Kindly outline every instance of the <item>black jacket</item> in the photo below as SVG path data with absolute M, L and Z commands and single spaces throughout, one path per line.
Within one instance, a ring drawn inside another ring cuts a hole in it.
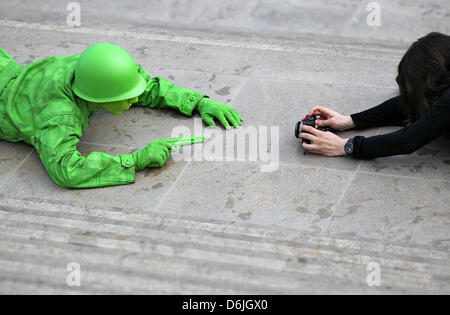
M 353 141 L 355 158 L 366 159 L 412 153 L 445 133 L 450 137 L 450 87 L 442 95 L 437 102 L 427 114 L 417 121 L 404 128 L 392 133 L 370 137 L 356 136 Z M 359 113 L 352 114 L 351 116 L 356 126 L 354 129 L 361 129 L 369 127 L 376 127 L 392 125 L 406 126 L 405 122 L 407 118 L 400 107 L 400 96 L 397 96 L 375 107 Z

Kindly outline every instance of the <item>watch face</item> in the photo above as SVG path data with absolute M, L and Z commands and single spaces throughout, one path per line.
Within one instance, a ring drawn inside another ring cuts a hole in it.
M 348 155 L 349 154 L 353 153 L 353 143 L 352 141 L 348 141 L 345 146 L 345 151 Z

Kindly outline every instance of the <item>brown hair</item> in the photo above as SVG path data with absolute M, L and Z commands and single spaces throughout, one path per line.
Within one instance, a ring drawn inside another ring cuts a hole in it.
M 435 32 L 422 37 L 412 44 L 403 57 L 398 67 L 398 76 L 396 80 L 400 90 L 401 102 L 401 106 L 404 112 L 413 123 L 429 112 L 441 95 L 450 85 L 450 36 Z

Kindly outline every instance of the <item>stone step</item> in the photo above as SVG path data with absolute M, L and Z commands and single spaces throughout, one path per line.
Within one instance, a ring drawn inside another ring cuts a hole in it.
M 357 41 L 331 41 L 326 38 L 313 38 L 300 36 L 286 37 L 279 37 L 272 35 L 246 37 L 241 34 L 235 35 L 225 35 L 221 33 L 181 33 L 158 29 L 121 28 L 116 25 L 114 29 L 91 27 L 73 28 L 58 25 L 4 20 L 0 20 L 0 25 L 5 33 L 2 45 L 19 62 L 25 64 L 53 55 L 70 55 L 81 52 L 88 46 L 96 42 L 110 41 L 125 47 L 134 57 L 139 62 L 159 75 L 163 74 L 169 69 L 177 71 L 195 71 L 199 73 L 233 75 L 241 78 L 258 78 L 307 82 L 313 84 L 329 84 L 339 87 L 346 88 L 353 86 L 392 92 L 397 89 L 395 78 L 397 66 L 404 52 L 403 47 L 372 44 L 368 45 Z M 39 40 L 43 35 L 46 41 Z M 195 53 L 195 59 L 190 55 Z
M 151 1 L 137 0 L 130 3 L 101 0 L 94 1 L 78 1 L 81 9 L 81 21 L 83 26 L 103 25 L 108 24 L 163 25 L 168 28 L 226 29 L 228 33 L 245 31 L 249 33 L 264 32 L 293 33 L 324 35 L 331 37 L 367 39 L 400 42 L 410 42 L 432 30 L 444 32 L 448 31 L 448 6 L 446 0 L 407 1 L 377 0 L 380 9 L 381 25 L 377 27 L 370 27 L 366 21 L 371 10 L 367 8 L 369 2 L 359 1 L 338 1 L 332 2 L 323 0 L 299 1 L 248 0 L 244 2 L 237 0 L 220 1 L 184 0 Z M 44 2 L 26 1 L 21 3 L 3 2 L 0 6 L 0 18 L 18 19 L 34 22 L 66 23 L 66 18 L 69 13 L 66 3 L 55 0 L 49 0 Z
M 157 287 L 160 292 L 176 292 L 180 285 L 176 279 L 193 287 L 180 286 L 192 293 L 209 292 L 226 292 L 243 293 L 248 292 L 271 293 L 346 292 L 359 292 L 370 289 L 365 282 L 368 273 L 366 267 L 369 262 L 378 262 L 381 266 L 383 288 L 397 292 L 428 291 L 438 291 L 442 289 L 450 273 L 447 253 L 418 247 L 386 245 L 379 241 L 369 240 L 349 240 L 278 229 L 274 227 L 253 226 L 187 218 L 159 213 L 139 213 L 115 212 L 99 209 L 84 209 L 51 203 L 24 201 L 2 198 L 0 202 L 1 231 L 0 252 L 0 269 L 11 276 L 2 279 L 10 282 L 12 275 L 27 273 L 31 280 L 47 283 L 45 279 L 52 274 L 63 280 L 67 274 L 65 267 L 70 261 L 77 261 L 88 273 L 86 291 L 94 287 L 105 292 L 111 292 L 128 285 L 126 292 L 137 292 Z M 104 281 L 105 273 L 112 282 Z M 151 285 L 156 278 L 159 283 Z M 137 275 L 135 280 L 129 280 Z

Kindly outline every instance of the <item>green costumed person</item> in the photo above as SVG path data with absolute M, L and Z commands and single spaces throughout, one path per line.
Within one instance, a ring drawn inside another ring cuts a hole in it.
M 174 143 L 173 139 L 162 139 L 151 142 L 143 149 L 133 154 L 121 154 L 114 156 L 99 152 L 92 152 L 85 158 L 76 149 L 83 132 L 88 128 L 88 119 L 100 108 L 118 116 L 133 105 L 155 108 L 170 108 L 175 109 L 190 117 L 196 108 L 207 125 L 214 126 L 216 118 L 228 129 L 232 124 L 235 128 L 242 124 L 242 118 L 236 111 L 226 105 L 212 100 L 203 94 L 177 86 L 161 77 L 151 77 L 142 66 L 137 65 L 129 53 L 120 47 L 112 44 L 101 43 L 90 46 L 81 55 L 49 57 L 24 66 L 17 63 L 0 47 L 0 139 L 12 142 L 24 141 L 35 148 L 48 174 L 56 184 L 68 188 L 86 188 L 112 186 L 133 183 L 135 179 L 135 172 L 143 170 L 148 167 L 162 167 L 169 157 Z

